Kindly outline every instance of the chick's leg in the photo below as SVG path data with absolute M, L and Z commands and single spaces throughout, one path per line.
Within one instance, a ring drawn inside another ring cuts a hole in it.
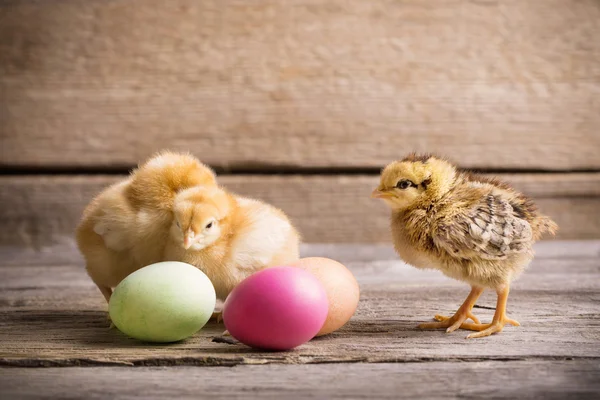
M 110 287 L 100 286 L 102 285 L 97 285 L 99 289 L 105 298 L 108 304 L 110 300 L 110 299 L 112 295 L 112 290 Z
M 98 284 L 97 285 L 98 287 L 101 292 L 105 298 L 107 302 L 108 304 L 112 295 L 112 289 L 109 287 L 102 286 Z M 109 313 L 107 317 L 110 322 L 109 330 L 110 329 L 111 329 L 115 327 L 115 326 L 111 318 Z
M 501 332 L 505 324 L 510 324 L 514 326 L 519 326 L 520 324 L 518 321 L 510 319 L 506 316 L 506 306 L 509 293 L 509 285 L 506 285 L 497 289 L 498 296 L 496 310 L 491 324 L 465 324 L 467 329 L 475 330 L 480 332 L 473 333 L 467 336 L 467 338 L 478 338 L 488 336 L 492 334 Z
M 222 311 L 215 311 L 210 318 L 211 321 L 216 321 L 214 322 L 221 323 L 223 320 L 222 315 Z
M 214 311 L 210 319 L 211 321 L 215 321 L 219 324 L 223 322 L 222 313 L 222 311 Z M 222 336 L 231 336 L 227 329 L 222 334 Z
M 483 292 L 484 288 L 473 286 L 471 291 L 464 302 L 455 314 L 451 317 L 447 317 L 436 315 L 435 319 L 439 322 L 425 323 L 419 325 L 419 329 L 434 329 L 447 328 L 446 331 L 448 333 L 452 332 L 464 325 L 466 320 L 470 318 L 477 324 L 479 324 L 479 320 L 473 315 L 471 311 L 477 300 Z

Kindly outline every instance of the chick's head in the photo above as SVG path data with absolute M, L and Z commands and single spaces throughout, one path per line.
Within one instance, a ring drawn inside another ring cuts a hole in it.
M 444 160 L 430 156 L 423 156 L 411 155 L 400 161 L 396 161 L 386 166 L 382 172 L 379 185 L 372 193 L 372 198 L 381 198 L 391 209 L 399 211 L 428 204 L 442 197 L 452 187 L 456 174 L 456 170 L 453 165 Z
M 171 229 L 171 233 L 174 238 L 179 241 L 185 249 L 200 250 L 214 243 L 222 234 L 223 228 L 223 224 L 229 213 L 229 204 L 228 197 L 225 191 L 217 187 L 208 187 L 201 186 L 190 188 L 182 191 L 176 196 L 173 209 L 174 213 L 174 220 Z

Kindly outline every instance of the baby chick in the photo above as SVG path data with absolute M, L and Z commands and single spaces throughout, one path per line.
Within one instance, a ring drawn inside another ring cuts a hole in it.
M 110 187 L 101 193 L 89 204 L 77 229 L 76 235 L 78 246 L 85 259 L 88 273 L 108 302 L 115 286 L 129 274 L 147 265 L 163 260 L 165 245 L 173 218 L 172 208 L 176 194 L 181 190 L 196 185 L 216 185 L 214 172 L 190 155 L 164 152 L 155 156 L 134 171 L 129 178 Z
M 261 269 L 294 261 L 299 258 L 299 235 L 283 212 L 262 202 L 233 195 L 216 186 L 200 186 L 181 191 L 176 197 L 173 209 L 175 218 L 170 229 L 170 237 L 165 253 L 165 259 L 182 261 L 197 266 L 209 277 L 215 287 L 217 297 L 223 301 L 235 286 L 248 276 Z
M 445 328 L 448 333 L 460 328 L 478 331 L 467 338 L 485 337 L 501 331 L 506 323 L 516 326 L 520 323 L 506 317 L 506 305 L 511 281 L 519 275 L 533 258 L 532 244 L 546 232 L 554 234 L 558 227 L 551 219 L 538 213 L 533 202 L 504 183 L 497 180 L 460 172 L 450 162 L 431 156 L 418 156 L 413 154 L 403 160 L 390 163 L 382 172 L 379 186 L 372 192 L 372 197 L 382 199 L 392 210 L 391 225 L 394 244 L 397 252 L 404 261 L 418 268 L 431 268 L 438 269 L 451 278 L 464 281 L 471 285 L 471 292 L 465 301 L 452 317 L 435 316 L 437 322 L 420 324 L 421 329 Z M 490 324 L 481 324 L 471 313 L 473 306 L 486 287 L 494 289 L 498 297 L 495 314 Z M 474 323 L 464 322 L 470 318 Z

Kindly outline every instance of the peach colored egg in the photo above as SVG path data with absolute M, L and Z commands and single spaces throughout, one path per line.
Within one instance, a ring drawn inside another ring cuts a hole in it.
M 291 265 L 308 271 L 314 274 L 322 284 L 326 291 L 329 303 L 329 310 L 326 321 L 317 336 L 328 334 L 340 328 L 352 317 L 356 310 L 358 305 L 360 294 L 359 286 L 354 276 L 345 266 L 338 262 L 330 259 L 318 257 L 302 258 Z

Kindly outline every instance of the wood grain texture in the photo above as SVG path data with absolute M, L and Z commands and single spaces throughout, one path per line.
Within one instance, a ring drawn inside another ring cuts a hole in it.
M 293 351 L 277 353 L 254 351 L 234 341 L 230 344 L 212 341 L 224 330 L 222 326 L 211 324 L 188 340 L 172 345 L 149 345 L 126 338 L 116 330 L 108 330 L 103 298 L 79 266 L 2 268 L 0 263 L 0 399 L 66 398 L 73 399 L 236 398 L 331 398 L 335 399 L 394 398 L 558 398 L 596 399 L 600 392 L 600 278 L 600 241 L 590 242 L 542 242 L 537 245 L 538 256 L 529 270 L 515 283 L 509 302 L 509 314 L 523 322 L 520 328 L 508 327 L 500 334 L 481 340 L 464 340 L 464 330 L 450 334 L 418 331 L 414 326 L 437 312 L 450 313 L 458 306 L 468 289 L 464 285 L 449 280 L 436 271 L 421 271 L 401 263 L 380 246 L 312 245 L 305 247 L 305 255 L 324 255 L 344 261 L 359 281 L 362 294 L 357 313 L 346 327 L 335 333 L 309 342 Z M 491 318 L 494 297 L 486 292 L 473 311 L 485 320 Z
M 291 352 L 260 352 L 238 343 L 230 344 L 212 341 L 223 332 L 223 326 L 212 323 L 191 338 L 179 343 L 168 345 L 148 345 L 128 338 L 115 330 L 109 330 L 105 302 L 81 266 L 0 268 L 0 335 L 2 342 L 0 366 L 164 366 L 175 365 L 226 366 L 245 364 L 317 364 L 322 363 L 463 361 L 600 359 L 600 278 L 600 258 L 585 256 L 585 251 L 578 257 L 548 259 L 542 255 L 514 285 L 509 302 L 508 313 L 522 323 L 521 328 L 507 327 L 502 333 L 483 340 L 465 340 L 466 334 L 463 330 L 450 335 L 440 331 L 421 331 L 416 328 L 417 323 L 428 320 L 436 313 L 452 313 L 467 294 L 468 286 L 448 279 L 438 272 L 417 270 L 397 260 L 376 259 L 346 263 L 361 285 L 361 299 L 357 313 L 345 327 L 335 333 L 312 341 Z M 490 319 L 494 311 L 483 307 L 494 307 L 495 295 L 486 292 L 478 302 L 475 313 L 484 320 Z M 598 249 L 598 242 L 580 246 Z
M 389 212 L 382 202 L 369 198 L 371 192 L 378 182 L 378 177 L 363 175 L 356 176 L 294 175 L 225 175 L 218 178 L 220 183 L 237 193 L 262 199 L 283 209 L 302 233 L 305 242 L 343 242 L 364 243 L 373 242 L 390 243 Z M 0 232 L 0 245 L 12 249 L 7 257 L 17 264 L 49 254 L 55 259 L 63 251 L 73 251 L 74 230 L 84 208 L 91 199 L 104 188 L 122 178 L 122 176 L 101 176 L 0 176 L 0 224 L 4 227 Z M 501 176 L 534 198 L 542 211 L 556 220 L 560 227 L 558 239 L 600 239 L 600 173 L 581 174 L 517 175 Z M 14 248 L 21 248 L 20 252 L 13 254 Z
M 131 166 L 163 147 L 192 151 L 212 165 L 226 167 L 379 167 L 411 150 L 447 153 L 465 167 L 563 170 L 600 168 L 600 40 L 600 3 L 596 0 L 509 0 L 487 1 L 454 0 L 427 2 L 412 0 L 336 0 L 325 2 L 311 0 L 205 1 L 50 1 L 13 0 L 0 2 L 0 164 L 5 167 L 34 166 L 74 167 Z
M 600 393 L 600 362 L 596 360 L 551 361 L 530 361 L 461 363 L 440 362 L 426 363 L 300 365 L 254 366 L 203 368 L 188 367 L 170 368 L 142 367 L 127 370 L 116 367 L 55 369 L 0 369 L 0 398 L 17 399 L 83 398 L 88 399 L 162 399 L 166 397 L 182 399 L 254 399 L 412 399 L 417 398 L 438 399 L 459 398 L 580 399 L 597 398 Z

